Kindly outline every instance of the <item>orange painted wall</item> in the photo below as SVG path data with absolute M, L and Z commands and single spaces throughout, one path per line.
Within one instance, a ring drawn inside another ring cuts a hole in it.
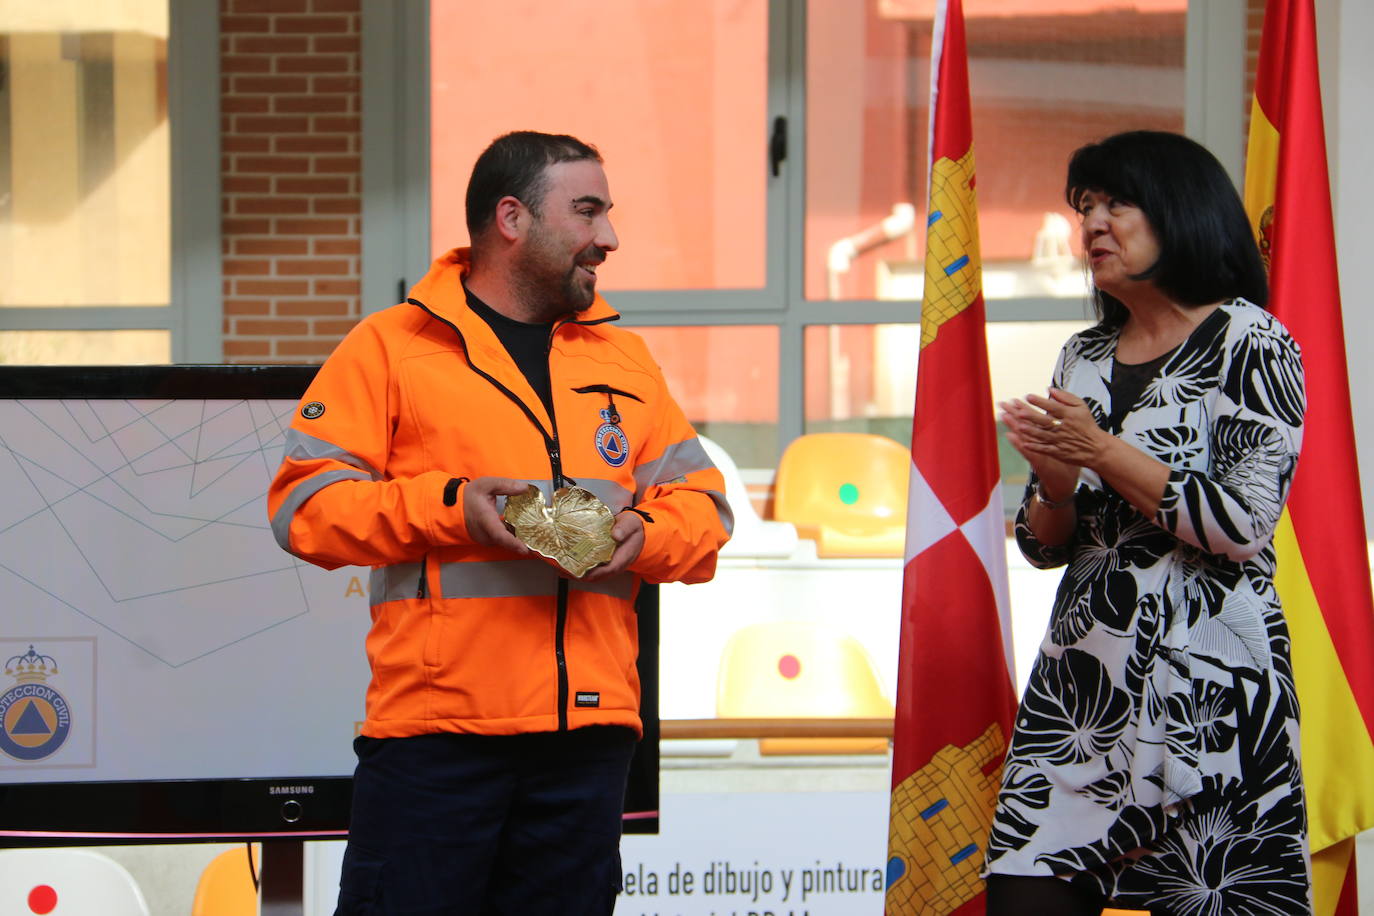
M 597 146 L 605 158 L 621 248 L 600 272 L 603 290 L 758 288 L 764 284 L 767 4 L 718 0 L 689 4 L 644 3 L 639 0 L 603 0 L 594 6 L 518 0 L 480 5 L 443 0 L 432 4 L 432 246 L 436 252 L 467 242 L 462 200 L 473 161 L 494 136 L 517 128 L 572 134 Z

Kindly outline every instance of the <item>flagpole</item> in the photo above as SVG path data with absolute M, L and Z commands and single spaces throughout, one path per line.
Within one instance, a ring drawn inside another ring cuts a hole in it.
M 1374 826 L 1374 611 L 1354 439 L 1329 190 L 1313 0 L 1269 0 L 1266 6 L 1248 144 L 1245 189 L 1247 211 L 1270 273 L 1270 308 L 1302 347 L 1308 400 L 1302 448 L 1286 510 L 1274 537 L 1278 562 L 1276 583 L 1292 636 L 1294 672 L 1302 715 L 1302 756 L 1313 865 L 1314 908 L 1318 916 L 1356 913 L 1354 835 Z
M 925 278 L 913 429 L 894 742 L 886 906 L 887 914 L 984 913 L 984 883 L 980 876 L 1015 705 L 1007 589 L 1005 526 L 987 359 L 966 49 L 961 0 L 939 0 L 933 25 Z

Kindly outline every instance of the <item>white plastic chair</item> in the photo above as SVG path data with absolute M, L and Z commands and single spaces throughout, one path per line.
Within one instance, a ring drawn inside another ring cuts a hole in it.
M 699 439 L 712 462 L 723 474 L 726 484 L 725 496 L 734 514 L 734 529 L 731 539 L 719 553 L 724 557 L 790 557 L 796 549 L 799 541 L 796 527 L 790 523 L 764 520 L 754 510 L 738 468 L 733 460 L 721 446 L 705 436 L 699 435 Z
M 116 861 L 101 853 L 82 849 L 58 848 L 54 849 L 0 849 L 0 914 L 47 916 L 150 916 L 147 904 L 132 875 Z

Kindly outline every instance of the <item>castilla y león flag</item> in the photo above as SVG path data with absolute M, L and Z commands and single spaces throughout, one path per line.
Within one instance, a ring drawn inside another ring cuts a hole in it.
M 1302 753 L 1313 861 L 1314 899 L 1316 916 L 1356 913 L 1354 836 L 1374 826 L 1374 614 L 1351 414 L 1319 85 L 1313 0 L 1268 0 L 1265 13 L 1247 155 L 1245 202 L 1270 274 L 1270 308 L 1302 346 L 1308 401 L 1302 449 L 1286 510 L 1274 537 L 1279 562 L 1276 581 L 1292 636 L 1294 669 L 1301 708 Z
M 961 0 L 938 0 L 933 32 L 929 191 L 921 343 L 914 417 L 895 723 L 886 904 L 887 914 L 983 913 L 984 885 L 979 879 L 1014 708 L 1003 510 L 987 360 L 966 53 Z

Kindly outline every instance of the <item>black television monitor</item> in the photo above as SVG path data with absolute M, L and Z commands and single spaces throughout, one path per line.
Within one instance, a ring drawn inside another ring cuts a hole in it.
M 360 721 L 368 671 L 362 647 L 369 620 L 366 569 L 321 570 L 279 549 L 266 522 L 265 493 L 282 453 L 284 432 L 315 367 L 165 366 L 161 367 L 0 367 L 0 563 L 0 846 L 342 837 L 347 831 L 353 763 L 351 740 Z M 658 829 L 657 590 L 646 586 L 639 597 L 645 736 L 632 767 L 625 817 L 626 832 L 651 833 Z

